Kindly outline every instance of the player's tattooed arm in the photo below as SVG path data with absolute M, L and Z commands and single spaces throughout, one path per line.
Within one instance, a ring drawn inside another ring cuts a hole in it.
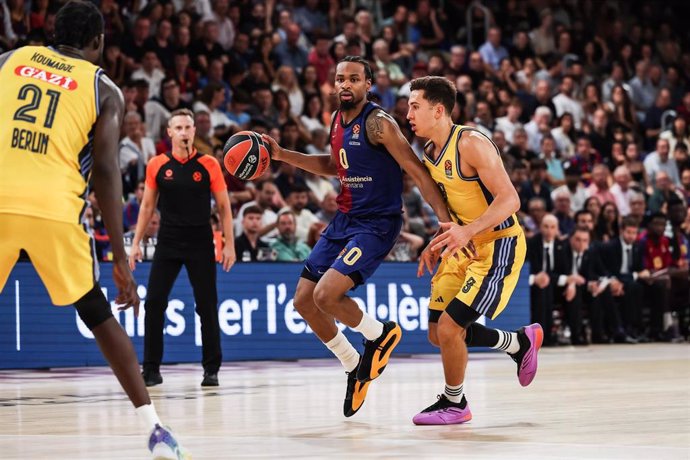
M 392 130 L 399 130 L 397 123 L 394 118 L 382 110 L 379 109 L 372 112 L 368 117 L 366 121 L 366 129 L 367 137 L 373 144 L 378 145 L 385 144 L 384 140 L 387 134 Z
M 405 172 L 411 177 L 421 193 L 423 198 L 430 204 L 441 222 L 450 222 L 450 216 L 445 202 L 437 186 L 420 160 L 415 154 L 406 138 L 402 133 L 395 119 L 382 110 L 376 110 L 369 115 L 366 122 L 368 141 L 384 146 Z

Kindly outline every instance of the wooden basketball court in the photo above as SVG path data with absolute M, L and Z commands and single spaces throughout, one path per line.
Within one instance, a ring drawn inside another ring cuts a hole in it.
M 195 459 L 266 458 L 409 458 L 518 459 L 523 458 L 690 459 L 690 347 L 686 344 L 653 344 L 628 346 L 619 345 L 547 349 L 540 353 L 540 371 L 531 386 L 523 389 L 517 382 L 514 363 L 503 353 L 471 353 L 465 389 L 475 419 L 464 425 L 419 428 L 410 422 L 413 415 L 433 402 L 444 386 L 439 356 L 395 357 L 382 377 L 371 385 L 365 406 L 352 419 L 341 416 L 346 376 L 335 359 L 292 362 L 227 363 L 220 372 L 221 386 L 217 389 L 201 389 L 201 366 L 191 365 L 163 366 L 164 384 L 150 390 L 164 423 L 171 425 Z M 0 459 L 147 459 L 146 438 L 140 423 L 107 367 L 42 371 L 0 371 Z

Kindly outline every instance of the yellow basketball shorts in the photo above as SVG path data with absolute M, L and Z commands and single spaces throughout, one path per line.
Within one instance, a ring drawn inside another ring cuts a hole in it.
M 526 242 L 523 232 L 512 235 L 498 238 L 479 243 L 475 242 L 477 257 L 469 258 L 458 251 L 458 257 L 449 257 L 443 260 L 431 282 L 431 295 L 429 305 L 430 312 L 429 321 L 435 323 L 451 301 L 456 298 L 479 313 L 492 319 L 498 316 L 505 307 L 516 286 L 526 254 Z
M 32 263 L 46 287 L 52 301 L 56 305 L 68 305 L 73 304 L 93 288 L 98 276 L 98 265 L 92 240 L 84 226 L 23 215 L 0 214 L 0 292 L 1 292 L 19 256 L 20 249 L 24 249 L 28 254 Z

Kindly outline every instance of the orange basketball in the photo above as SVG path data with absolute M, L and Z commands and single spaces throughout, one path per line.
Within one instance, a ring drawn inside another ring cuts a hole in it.
M 264 173 L 270 164 L 270 158 L 267 144 L 262 139 L 260 135 L 252 131 L 242 131 L 235 134 L 229 138 L 224 147 L 224 165 L 228 172 L 235 177 L 241 180 L 249 180 L 256 179 Z

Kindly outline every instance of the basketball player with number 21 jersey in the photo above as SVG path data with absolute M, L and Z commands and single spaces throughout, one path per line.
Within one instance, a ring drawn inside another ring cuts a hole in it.
M 90 177 L 93 183 L 113 251 L 113 276 L 118 292 L 115 301 L 122 310 L 133 306 L 137 315 L 140 301 L 136 291 L 137 287 L 127 263 L 122 232 L 122 185 L 118 162 L 118 144 L 124 104 L 121 92 L 96 64 L 102 57 L 104 38 L 104 20 L 98 8 L 89 2 L 72 1 L 65 4 L 55 16 L 55 47 L 27 46 L 0 55 L 0 222 L 0 292 L 4 286 L 21 250 L 26 251 L 55 305 L 74 305 L 81 319 L 92 332 L 102 352 L 150 433 L 148 446 L 155 459 L 182 459 L 180 447 L 170 431 L 162 426 L 141 377 L 135 351 L 129 338 L 112 314 L 111 307 L 98 282 L 98 263 L 93 250 L 93 241 L 83 220 Z M 93 451 L 91 457 L 98 458 L 102 453 Z
M 445 389 L 436 402 L 415 416 L 413 422 L 419 425 L 435 425 L 458 424 L 473 418 L 463 390 L 468 346 L 489 347 L 506 351 L 517 364 L 519 381 L 522 386 L 530 385 L 537 371 L 537 354 L 544 338 L 541 326 L 534 324 L 509 332 L 488 328 L 476 322 L 482 314 L 493 320 L 505 307 L 517 283 L 526 252 L 525 237 L 515 215 L 520 205 L 519 197 L 503 166 L 498 149 L 488 138 L 473 128 L 454 125 L 450 115 L 456 101 L 456 90 L 454 84 L 443 77 L 423 77 L 412 81 L 407 117 L 416 135 L 429 140 L 425 146 L 424 164 L 439 187 L 447 203 L 453 222 L 441 223 L 442 233 L 436 236 L 422 254 L 417 274 L 422 277 L 425 267 L 432 274 L 440 255 L 442 261 L 431 282 L 431 291 L 428 335 L 431 343 L 440 346 L 445 377 Z
M 365 97 L 374 79 L 368 62 L 359 56 L 348 56 L 337 64 L 335 85 L 340 103 L 339 110 L 333 114 L 330 136 L 331 155 L 307 155 L 281 148 L 270 136 L 262 136 L 270 145 L 273 160 L 284 161 L 315 174 L 339 177 L 341 190 L 337 198 L 338 211 L 307 259 L 295 293 L 294 306 L 319 338 L 341 362 L 348 376 L 343 415 L 350 417 L 361 408 L 370 382 L 383 372 L 391 353 L 401 338 L 401 328 L 393 321 L 382 323 L 362 310 L 346 293 L 351 289 L 362 284 L 372 275 L 396 242 L 402 225 L 402 168 L 409 174 L 443 223 L 451 219 L 438 189 L 402 134 L 394 119 Z M 362 357 L 337 327 L 334 318 L 364 335 L 365 348 Z

